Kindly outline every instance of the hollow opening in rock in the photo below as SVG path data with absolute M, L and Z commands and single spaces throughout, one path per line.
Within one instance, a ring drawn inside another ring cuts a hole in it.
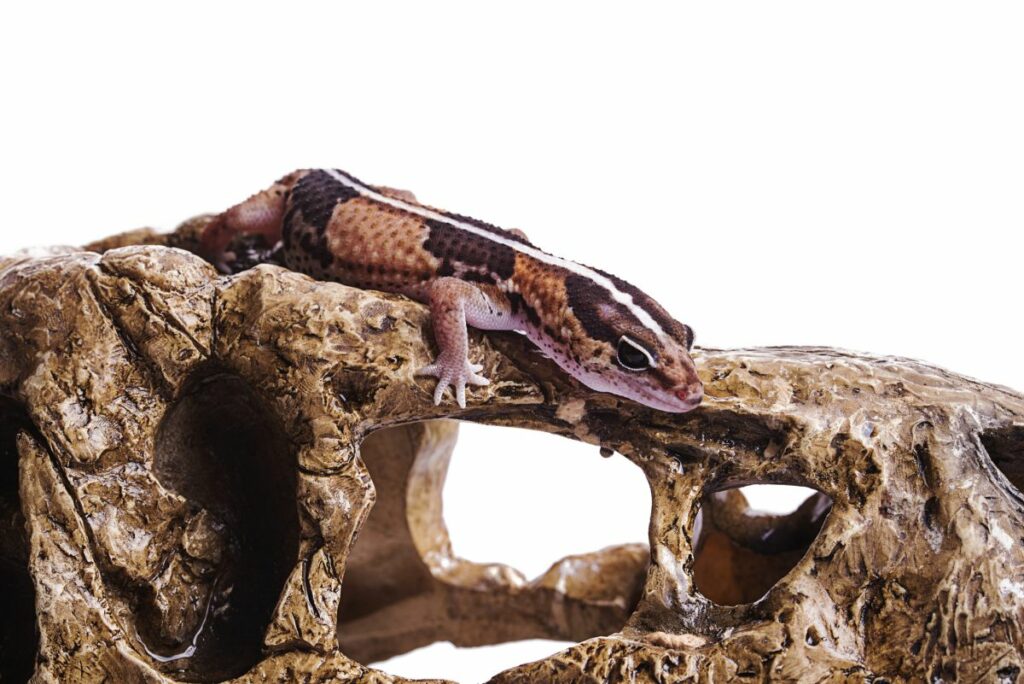
M 241 378 L 211 367 L 191 380 L 166 416 L 158 434 L 154 469 L 162 484 L 187 499 L 191 507 L 181 547 L 170 553 L 165 572 L 152 583 L 159 588 L 139 603 L 136 628 L 146 650 L 161 669 L 185 679 L 200 681 L 219 680 L 242 674 L 261 658 L 262 638 L 298 552 L 299 526 L 296 504 L 295 454 L 280 419 Z
M 832 506 L 832 500 L 823 493 L 804 487 L 773 484 L 758 484 L 715 491 L 703 497 L 696 515 L 693 531 L 695 555 L 693 570 L 696 587 L 707 598 L 720 605 L 736 605 L 755 602 L 762 597 L 801 560 L 819 532 Z
M 339 639 L 344 653 L 365 664 L 378 663 L 387 671 L 393 657 L 402 674 L 474 680 L 480 659 L 517 664 L 559 651 L 564 645 L 620 630 L 639 598 L 650 554 L 646 543 L 651 494 L 642 471 L 622 457 L 602 458 L 598 448 L 541 432 L 447 421 L 434 421 L 378 430 L 361 444 L 361 457 L 374 483 L 377 498 L 347 561 L 339 614 Z M 443 649 L 449 666 L 445 672 L 417 670 L 425 655 Z M 452 541 L 448 531 L 454 528 L 461 536 Z M 452 452 L 460 454 L 449 469 Z M 523 570 L 537 578 L 528 582 Z M 488 677 L 503 668 L 491 667 Z
M 391 674 L 412 679 L 445 679 L 460 682 L 486 682 L 498 673 L 519 665 L 548 657 L 574 644 L 573 642 L 532 639 L 488 646 L 470 647 L 458 647 L 448 642 L 435 643 L 392 658 L 385 661 L 374 663 L 373 667 Z
M 30 428 L 30 421 L 22 408 L 9 400 L 0 398 L 0 595 L 3 608 L 0 612 L 0 682 L 24 683 L 32 676 L 38 644 L 38 635 L 35 614 L 35 593 L 28 567 L 29 544 L 19 496 L 18 454 L 15 439 L 19 432 Z
M 980 437 L 983 445 L 993 463 L 1016 489 L 1020 497 L 1024 497 L 1024 427 L 1015 425 L 983 432 Z
M 650 489 L 642 471 L 620 454 L 602 458 L 597 447 L 538 431 L 464 423 L 460 429 L 460 435 L 444 487 L 444 515 L 455 555 L 478 562 L 501 563 L 515 568 L 528 577 L 537 577 L 560 558 L 616 545 L 647 542 L 651 507 Z

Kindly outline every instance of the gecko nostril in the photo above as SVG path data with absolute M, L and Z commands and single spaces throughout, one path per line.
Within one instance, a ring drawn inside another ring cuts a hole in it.
M 701 403 L 704 394 L 702 385 L 697 384 L 695 385 L 689 385 L 677 390 L 675 394 L 682 401 L 688 404 L 692 407 L 695 407 Z

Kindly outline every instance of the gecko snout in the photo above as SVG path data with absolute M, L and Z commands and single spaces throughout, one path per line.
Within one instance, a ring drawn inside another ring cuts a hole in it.
M 702 384 L 698 383 L 687 385 L 679 389 L 675 393 L 677 398 L 687 405 L 689 409 L 696 408 L 703 400 L 704 393 Z

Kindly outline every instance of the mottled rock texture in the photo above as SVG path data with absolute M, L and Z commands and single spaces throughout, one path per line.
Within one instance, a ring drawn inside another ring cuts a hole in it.
M 76 682 L 269 681 L 402 681 L 363 664 L 442 639 L 469 645 L 537 637 L 579 641 L 562 653 L 495 675 L 494 682 L 1024 681 L 1024 396 L 915 362 L 821 349 L 704 350 L 697 355 L 708 397 L 699 411 L 668 415 L 579 387 L 514 334 L 472 334 L 471 357 L 483 363 L 492 385 L 472 390 L 468 409 L 431 405 L 432 380 L 413 376 L 434 355 L 425 307 L 399 297 L 326 284 L 268 265 L 226 278 L 188 251 L 202 217 L 169 236 L 141 231 L 75 250 L 0 261 L 0 681 Z M 453 556 L 441 511 L 441 489 L 458 426 L 444 417 L 540 430 L 615 449 L 643 470 L 653 493 L 650 546 L 623 546 L 565 559 L 531 582 L 509 567 L 474 564 Z M 801 484 L 820 492 L 788 517 L 752 513 L 735 486 L 761 482 Z

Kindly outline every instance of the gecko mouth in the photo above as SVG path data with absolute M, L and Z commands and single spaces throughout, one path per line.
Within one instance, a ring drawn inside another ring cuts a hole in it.
M 695 389 L 691 388 L 667 392 L 658 392 L 645 389 L 639 389 L 632 393 L 624 395 L 628 398 L 655 409 L 671 413 L 684 413 L 689 412 L 699 407 L 703 400 L 704 395 L 702 386 Z
M 598 377 L 588 377 L 583 383 L 596 391 L 609 393 L 638 403 L 653 409 L 671 413 L 685 413 L 693 410 L 700 406 L 704 397 L 703 387 L 699 384 L 686 386 L 679 389 L 667 390 L 639 385 L 629 386 L 615 385 L 606 382 L 604 378 Z
M 661 409 L 667 412 L 678 413 L 686 413 L 694 410 L 699 407 L 702 402 L 703 397 L 702 396 L 695 399 L 683 401 L 679 403 L 667 404 Z

